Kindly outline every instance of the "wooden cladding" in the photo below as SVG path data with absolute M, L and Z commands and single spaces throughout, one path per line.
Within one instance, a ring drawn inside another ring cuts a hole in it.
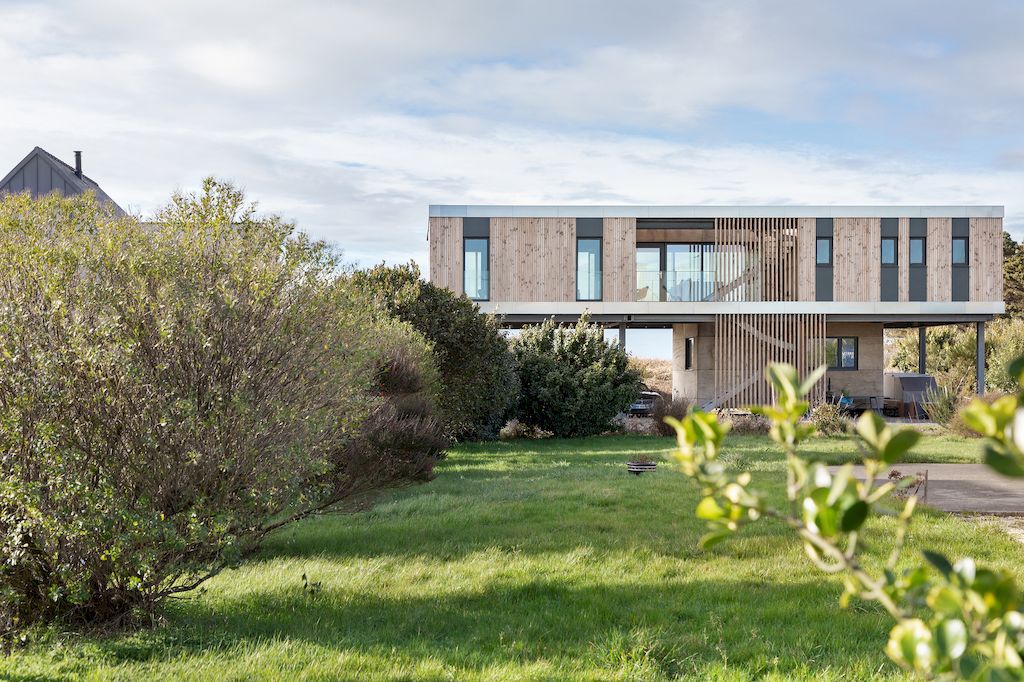
M 910 219 L 906 217 L 900 217 L 898 221 L 897 255 L 898 271 L 898 300 L 901 302 L 910 301 L 909 290 L 909 267 L 910 249 L 909 245 L 910 233 Z
M 798 267 L 797 301 L 812 301 L 816 300 L 815 270 L 816 264 L 816 218 L 799 218 L 797 231 Z
M 987 301 L 1003 300 L 1003 249 L 1004 241 L 1003 237 L 1002 220 L 998 218 L 971 218 L 970 223 L 970 300 Z
M 927 301 L 933 301 L 946 302 L 951 301 L 952 287 L 952 220 L 948 218 L 927 218 L 926 258 L 927 280 Z
M 795 366 L 800 377 L 804 377 L 825 361 L 825 314 L 720 314 L 715 316 L 715 398 L 712 406 L 722 408 L 740 408 L 752 405 L 774 402 L 773 389 L 765 377 L 765 367 L 772 363 L 788 363 Z M 824 399 L 825 384 L 824 377 L 814 388 L 808 399 L 815 405 Z
M 574 218 L 492 218 L 490 224 L 490 264 L 491 300 L 511 302 L 567 302 L 576 300 L 576 231 Z
M 637 231 L 635 218 L 605 218 L 603 222 L 603 252 L 602 256 L 603 300 L 615 302 L 631 302 L 636 300 L 636 255 Z
M 834 218 L 833 223 L 833 301 L 880 301 L 880 291 L 881 273 L 880 265 L 881 231 L 881 221 L 877 218 Z
M 461 218 L 431 217 L 428 222 L 429 261 L 429 280 L 435 285 L 446 288 L 458 294 L 462 294 L 464 285 L 463 278 L 463 222 Z
M 714 220 L 715 265 L 715 301 L 797 301 L 798 285 L 798 219 L 788 218 L 726 218 Z

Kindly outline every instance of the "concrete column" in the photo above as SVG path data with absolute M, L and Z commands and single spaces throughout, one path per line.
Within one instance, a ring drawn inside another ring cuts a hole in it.
M 623 323 L 618 326 L 618 337 L 619 347 L 624 350 L 626 345 L 626 325 Z
M 919 329 L 918 367 L 918 374 L 926 374 L 926 328 L 922 325 Z
M 976 347 L 976 387 L 978 396 L 985 394 L 985 341 L 984 337 L 985 331 L 985 322 L 977 322 L 976 327 L 977 332 Z
M 690 325 L 678 324 L 672 324 L 672 394 L 674 399 L 684 395 L 684 388 L 683 383 L 685 360 L 685 340 L 690 329 Z

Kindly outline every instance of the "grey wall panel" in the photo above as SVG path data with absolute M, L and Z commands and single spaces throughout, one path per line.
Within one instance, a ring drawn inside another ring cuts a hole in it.
M 576 218 L 576 237 L 583 237 L 599 238 L 603 236 L 603 218 Z
M 881 218 L 881 236 L 884 237 L 898 238 L 898 231 L 899 218 Z
M 970 237 L 970 218 L 952 218 L 952 237 Z
M 965 267 L 954 267 L 952 270 L 952 301 L 960 302 L 969 300 L 970 296 L 970 285 L 969 268 Z
M 910 224 L 909 235 L 912 237 L 927 237 L 928 230 L 927 227 L 927 218 L 910 218 Z
M 898 268 L 892 267 L 881 267 L 881 279 L 880 300 L 885 302 L 890 301 L 899 301 L 899 272 Z
M 816 301 L 833 301 L 833 267 L 829 266 L 817 266 L 815 269 L 815 287 Z
M 463 234 L 464 238 L 488 238 L 490 235 L 490 218 L 465 218 L 463 221 Z
M 927 269 L 924 267 L 911 267 L 909 274 L 909 301 L 927 301 Z
M 816 218 L 816 237 L 833 237 L 833 218 Z

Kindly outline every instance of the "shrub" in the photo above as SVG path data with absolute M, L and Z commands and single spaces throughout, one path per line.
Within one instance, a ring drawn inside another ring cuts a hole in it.
M 956 414 L 962 399 L 960 394 L 945 387 L 941 386 L 936 389 L 930 389 L 925 396 L 925 401 L 927 414 L 932 422 L 948 427 Z
M 603 331 L 584 316 L 575 326 L 561 326 L 550 319 L 539 325 L 524 328 L 511 344 L 519 375 L 521 390 L 517 416 L 522 421 L 536 425 L 559 436 L 577 436 L 598 434 L 610 428 L 611 419 L 627 408 L 638 395 L 640 378 L 638 372 L 629 366 L 627 355 L 618 345 L 605 342 Z
M 682 419 L 688 412 L 691 406 L 691 402 L 687 398 L 681 397 L 675 397 L 670 400 L 663 398 L 656 400 L 653 407 L 652 415 L 656 434 L 662 436 L 675 436 L 675 428 L 669 424 L 665 422 L 665 417 L 672 417 L 676 419 Z
M 753 414 L 732 414 L 729 418 L 730 428 L 730 432 L 735 434 L 758 435 L 768 434 L 770 427 L 770 421 L 761 415 Z
M 993 405 L 999 399 L 1007 395 L 1007 393 L 997 391 L 987 393 L 982 396 L 975 396 L 971 400 L 963 399 L 959 402 L 956 411 L 945 426 L 951 434 L 965 438 L 976 438 L 980 437 L 978 432 L 965 422 L 965 414 L 972 410 L 971 404 L 975 398 L 983 404 L 989 406 Z
M 150 616 L 162 598 L 191 589 L 256 547 L 267 532 L 284 522 L 360 499 L 385 485 L 426 478 L 440 451 L 427 407 L 430 366 L 406 357 L 427 357 L 426 343 L 409 329 L 377 324 L 367 300 L 335 277 L 338 255 L 275 217 L 258 217 L 235 189 L 207 179 L 201 195 L 176 195 L 152 226 L 114 217 L 90 197 L 29 199 L 25 194 L 0 199 L 0 502 L 0 632 L 56 619 L 75 624 L 123 623 Z
M 512 419 L 500 430 L 499 437 L 502 440 L 529 439 L 541 439 L 550 438 L 553 434 L 538 427 L 525 424 L 516 419 Z
M 848 431 L 850 423 L 847 411 L 835 403 L 823 402 L 812 409 L 810 419 L 819 434 L 826 435 L 842 435 Z
M 441 407 L 446 422 L 454 436 L 465 439 L 493 439 L 498 435 L 518 397 L 517 377 L 507 342 L 494 317 L 481 314 L 478 307 L 466 297 L 421 280 L 418 266 L 411 264 L 399 266 L 379 265 L 369 270 L 353 273 L 352 280 L 357 287 L 373 298 L 384 312 L 410 324 L 431 343 L 444 397 Z

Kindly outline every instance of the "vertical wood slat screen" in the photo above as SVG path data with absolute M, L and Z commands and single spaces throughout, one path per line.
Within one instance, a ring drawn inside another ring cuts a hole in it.
M 719 314 L 715 316 L 715 406 L 721 408 L 737 408 L 774 402 L 773 390 L 765 377 L 764 368 L 771 363 L 784 362 L 795 366 L 800 377 L 804 377 L 825 361 L 825 314 Z M 808 398 L 813 406 L 824 400 L 825 383 L 824 377 L 815 386 Z
M 714 221 L 716 300 L 753 302 L 766 301 L 798 301 L 799 278 L 798 220 L 791 218 L 721 218 Z

